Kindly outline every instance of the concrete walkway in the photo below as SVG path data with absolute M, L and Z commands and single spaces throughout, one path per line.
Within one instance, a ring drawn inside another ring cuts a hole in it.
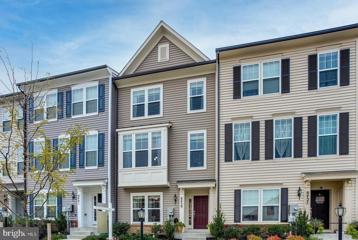
M 338 234 L 336 233 L 322 233 L 324 234 L 311 235 L 313 236 L 319 238 L 317 239 L 328 240 L 338 240 Z M 343 239 L 346 240 L 352 240 L 352 237 L 349 235 L 343 235 Z

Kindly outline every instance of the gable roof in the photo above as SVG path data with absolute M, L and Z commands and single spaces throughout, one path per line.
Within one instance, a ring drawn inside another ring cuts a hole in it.
M 172 28 L 168 24 L 161 20 L 152 32 L 146 39 L 128 62 L 120 73 L 120 75 L 126 75 L 134 73 L 134 72 L 163 36 L 167 38 L 184 52 L 192 58 L 195 62 L 207 61 L 210 59 L 191 43 L 179 34 Z

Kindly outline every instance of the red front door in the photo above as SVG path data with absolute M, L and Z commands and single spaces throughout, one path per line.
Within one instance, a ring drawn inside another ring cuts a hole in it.
M 208 196 L 194 196 L 194 229 L 205 229 L 207 228 L 208 220 Z

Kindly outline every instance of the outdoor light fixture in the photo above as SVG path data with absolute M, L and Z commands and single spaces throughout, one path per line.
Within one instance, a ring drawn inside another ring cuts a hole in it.
M 178 195 L 174 194 L 174 202 L 176 205 L 177 201 L 177 196 Z
M 76 198 L 76 196 L 74 192 L 72 190 L 72 200 L 75 200 Z
M 342 205 L 342 203 L 339 203 L 338 207 L 336 209 L 335 207 L 335 212 L 338 217 L 338 239 L 341 240 L 343 239 L 343 217 L 346 211 L 346 207 L 345 209 Z
M 143 230 L 144 232 L 143 225 L 143 224 L 145 216 L 145 211 L 142 207 L 138 212 L 138 216 L 141 224 L 141 240 L 144 240 L 144 235 Z
M 297 195 L 300 201 L 302 195 L 302 191 L 301 187 L 299 187 L 297 193 Z

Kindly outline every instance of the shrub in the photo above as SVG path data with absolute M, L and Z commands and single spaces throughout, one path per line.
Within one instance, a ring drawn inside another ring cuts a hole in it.
M 261 230 L 259 226 L 255 225 L 249 225 L 244 227 L 243 227 L 242 231 L 242 235 L 244 236 L 255 235 L 260 236 L 261 234 Z
M 277 235 L 273 235 L 275 236 L 270 236 L 265 240 L 281 240 L 281 238 Z
M 289 231 L 289 226 L 287 225 L 269 225 L 267 229 L 267 234 L 270 236 L 277 236 L 281 238 L 285 238 L 285 237 Z
M 63 234 L 53 234 L 51 239 L 54 240 L 62 240 L 67 238 L 67 236 Z
M 301 236 L 295 235 L 291 235 L 287 237 L 287 240 L 305 240 L 305 238 Z
M 323 224 L 322 221 L 316 218 L 314 218 L 310 220 L 310 224 L 313 230 L 313 233 L 316 234 L 323 228 Z
M 236 239 L 240 237 L 240 233 L 238 228 L 234 226 L 231 226 L 227 227 L 224 231 L 224 238 L 227 239 Z
M 151 233 L 156 237 L 160 236 L 159 235 L 162 231 L 162 226 L 158 224 L 153 224 L 151 228 Z
M 116 237 L 118 237 L 122 235 L 126 235 L 127 234 L 129 229 L 130 229 L 130 224 L 126 223 L 122 223 L 118 222 L 119 223 L 114 223 L 113 226 L 113 235 Z
M 107 233 L 103 233 L 98 235 L 93 235 L 85 237 L 83 240 L 106 240 L 108 238 L 108 234 Z
M 263 239 L 259 236 L 252 234 L 251 234 L 247 236 L 247 240 L 261 240 Z
M 218 208 L 214 217 L 213 216 L 213 221 L 208 225 L 210 233 L 215 239 L 219 239 L 224 237 L 224 232 L 225 226 L 224 228 L 225 221 L 224 216 L 221 210 L 221 208 Z
M 173 223 L 170 221 L 165 221 L 163 228 L 166 238 L 166 239 L 170 240 L 174 240 L 175 227 Z
M 297 214 L 296 220 L 295 221 L 292 225 L 292 231 L 294 235 L 302 236 L 305 237 L 309 237 L 313 232 L 311 225 L 309 223 L 309 219 L 307 214 L 306 211 L 299 211 Z
M 61 233 L 66 233 L 67 231 L 67 222 L 66 218 L 62 213 L 60 216 L 56 218 L 55 223 L 57 226 L 57 231 Z
M 352 222 L 352 223 L 348 225 L 347 229 L 347 233 L 349 236 L 350 234 L 353 239 L 358 239 L 358 224 L 357 224 L 358 222 Z

